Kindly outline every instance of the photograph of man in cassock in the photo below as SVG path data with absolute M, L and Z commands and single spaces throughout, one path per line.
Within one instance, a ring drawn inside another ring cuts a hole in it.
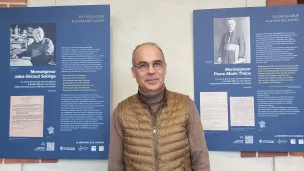
M 230 17 L 227 21 L 228 30 L 227 32 L 223 34 L 219 48 L 217 63 L 222 64 L 239 64 L 245 62 L 245 42 L 243 33 L 235 30 L 236 24 L 235 20 L 231 18 Z

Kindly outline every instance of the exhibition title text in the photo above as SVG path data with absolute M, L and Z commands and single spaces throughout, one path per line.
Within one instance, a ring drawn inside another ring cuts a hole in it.
M 266 19 L 266 21 L 264 22 L 271 23 L 275 23 L 290 22 L 299 22 L 300 20 L 300 15 L 298 14 L 289 14 L 283 15 L 283 14 L 281 15 L 272 15 L 271 19 Z
M 93 23 L 104 22 L 105 16 L 103 15 L 80 15 L 79 14 L 78 19 L 76 19 L 72 20 L 72 23 Z
M 21 74 L 15 75 L 14 79 L 15 78 L 28 79 L 55 79 L 56 77 L 56 70 L 32 70 L 31 69 L 30 74 L 20 75 Z
M 224 72 L 214 72 L 214 76 L 250 76 L 251 74 L 251 68 L 225 68 Z

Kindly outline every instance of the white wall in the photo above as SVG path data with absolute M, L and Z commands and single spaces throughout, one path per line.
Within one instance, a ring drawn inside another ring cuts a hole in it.
M 194 98 L 193 69 L 192 9 L 221 8 L 255 6 L 265 6 L 265 0 L 163 0 L 127 0 L 32 0 L 28 0 L 29 6 L 49 6 L 101 4 L 111 4 L 112 47 L 113 77 L 113 95 L 112 99 L 113 107 L 115 107 L 119 101 L 136 92 L 137 86 L 131 75 L 130 69 L 131 61 L 131 54 L 135 45 L 147 41 L 154 41 L 160 44 L 164 51 L 168 65 L 168 73 L 166 79 L 167 87 L 172 90 L 187 94 Z M 302 157 L 288 157 L 268 158 L 240 158 L 240 152 L 210 152 L 210 158 L 212 171 L 304 171 L 304 162 Z M 60 160 L 59 163 L 51 164 L 31 164 L 19 165 L 21 164 L 0 165 L 0 171 L 102 171 L 106 171 L 107 167 L 107 161 L 93 160 Z M 182 66 L 182 69 L 177 69 L 178 64 Z

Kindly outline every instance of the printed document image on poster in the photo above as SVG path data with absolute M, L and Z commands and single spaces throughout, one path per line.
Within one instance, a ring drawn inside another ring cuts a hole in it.
M 230 97 L 230 118 L 231 126 L 255 126 L 254 106 L 254 98 L 252 97 Z
M 12 137 L 43 137 L 43 129 L 44 107 L 44 97 L 42 96 L 11 96 L 10 105 L 10 127 L 9 136 Z
M 228 107 L 227 96 L 227 92 L 201 92 L 200 95 L 200 110 L 202 123 L 204 126 L 204 130 L 219 130 L 223 131 L 228 130 Z

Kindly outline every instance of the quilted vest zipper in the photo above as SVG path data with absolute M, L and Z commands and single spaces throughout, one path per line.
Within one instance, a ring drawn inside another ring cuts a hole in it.
M 157 150 L 156 147 L 157 149 L 156 144 L 156 117 L 153 117 L 153 134 L 154 142 L 153 140 L 154 144 L 154 151 L 155 161 L 155 165 L 156 171 L 158 170 L 158 162 L 157 158 L 158 158 L 157 154 Z

